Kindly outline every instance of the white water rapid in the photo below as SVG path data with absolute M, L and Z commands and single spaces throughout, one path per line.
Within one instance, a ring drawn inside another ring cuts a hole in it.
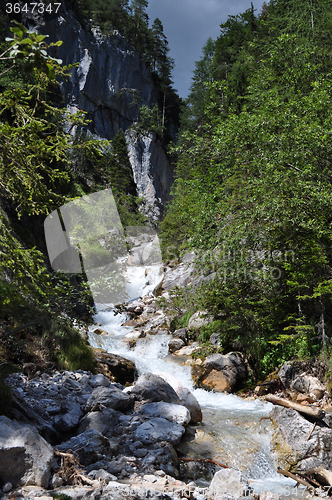
M 176 378 L 194 393 L 201 406 L 203 414 L 203 421 L 198 428 L 197 434 L 202 435 L 200 451 L 198 438 L 197 456 L 200 452 L 202 458 L 209 458 L 208 452 L 213 450 L 213 457 L 220 462 L 243 471 L 250 479 L 250 483 L 256 492 L 268 491 L 286 495 L 290 488 L 294 486 L 295 482 L 278 474 L 270 451 L 270 442 L 272 429 L 270 420 L 266 418 L 273 405 L 256 400 L 247 400 L 236 396 L 223 393 L 216 393 L 194 388 L 190 370 L 190 366 L 180 364 L 173 359 L 177 358 L 168 354 L 168 342 L 172 337 L 166 334 L 156 335 L 149 335 L 138 340 L 134 348 L 130 350 L 128 343 L 121 341 L 122 337 L 132 331 L 133 327 L 121 326 L 127 319 L 125 314 L 114 314 L 114 310 L 108 305 L 97 304 L 97 313 L 93 319 L 110 335 L 96 335 L 90 327 L 89 341 L 92 346 L 102 348 L 109 352 L 119 354 L 134 361 L 139 374 L 150 372 L 157 373 L 166 372 Z M 159 266 L 149 267 L 149 274 L 141 267 L 132 267 L 129 278 L 130 282 L 127 288 L 129 300 L 145 295 L 152 291 L 156 285 L 160 281 Z

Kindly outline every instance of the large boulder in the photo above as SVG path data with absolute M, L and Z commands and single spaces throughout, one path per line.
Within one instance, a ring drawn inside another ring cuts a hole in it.
M 136 383 L 136 384 L 130 392 L 132 394 L 139 400 L 147 400 L 151 402 L 155 402 L 162 401 L 169 403 L 179 404 L 180 401 L 178 396 L 174 390 L 169 383 L 159 376 L 151 373 L 147 373 L 140 376 Z
M 154 403 L 149 403 L 142 406 L 139 413 L 153 417 L 161 417 L 173 422 L 175 422 L 183 426 L 185 426 L 189 423 L 191 419 L 189 410 L 185 407 L 181 405 L 174 404 L 162 402 L 158 402 Z
M 111 408 L 105 408 L 101 410 L 89 413 L 83 417 L 81 421 L 78 429 L 78 433 L 82 433 L 90 429 L 94 429 L 110 439 L 113 435 L 114 429 L 118 423 L 119 417 L 119 412 L 114 410 Z
M 212 498 L 219 499 L 232 497 L 231 498 L 237 499 L 248 494 L 249 483 L 247 477 L 246 479 L 240 471 L 230 468 L 226 469 L 222 469 L 215 474 L 209 487 L 208 491 Z
M 322 424 L 318 423 L 312 433 L 313 423 L 309 421 L 293 409 L 275 406 L 270 413 L 270 417 L 275 427 L 275 431 L 271 441 L 271 447 L 277 457 L 279 466 L 284 469 L 289 470 L 297 469 L 300 470 L 307 470 L 321 465 L 325 468 L 329 469 L 332 465 L 332 458 L 331 454 L 332 444 L 332 429 L 326 427 Z
M 122 391 L 114 386 L 109 387 L 98 387 L 91 393 L 85 406 L 85 413 L 89 412 L 96 407 L 99 409 L 102 407 L 112 408 L 112 409 L 121 411 L 123 412 L 131 408 L 134 404 L 134 399 L 128 394 Z
M 113 382 L 117 382 L 123 385 L 127 383 L 132 384 L 137 377 L 136 367 L 134 362 L 123 357 L 119 355 L 110 353 L 102 349 L 98 348 L 93 349 L 97 367 L 97 371 L 104 375 Z
M 175 330 L 172 334 L 172 335 L 174 338 L 178 338 L 182 340 L 183 340 L 184 343 L 187 344 L 188 338 L 188 328 L 182 328 Z
M 174 338 L 170 340 L 168 346 L 169 347 L 169 351 L 172 353 L 179 350 L 180 349 L 186 345 L 184 341 L 182 339 L 178 338 Z
M 191 419 L 190 422 L 193 423 L 197 423 L 202 421 L 202 413 L 200 405 L 196 398 L 188 388 L 184 387 L 180 381 L 175 377 L 165 372 L 161 372 L 157 374 L 171 385 L 174 390 L 178 396 L 179 400 L 179 404 L 185 406 L 189 410 Z
M 291 389 L 295 390 L 300 393 L 307 394 L 315 397 L 313 398 L 321 399 L 325 393 L 326 387 L 317 379 L 319 378 L 304 374 L 298 376 L 292 381 L 291 385 Z
M 84 432 L 57 446 L 57 450 L 61 452 L 69 452 L 78 457 L 81 465 L 86 466 L 94 463 L 104 458 L 105 456 L 110 457 L 117 451 L 117 445 L 101 434 L 101 433 L 94 429 L 89 429 Z
M 176 286 L 180 287 L 184 287 L 188 285 L 191 281 L 194 270 L 194 263 L 183 263 L 167 271 L 164 276 L 163 280 L 161 284 L 161 288 L 163 292 L 167 292 Z
M 231 352 L 225 355 L 219 354 L 214 354 L 206 358 L 203 364 L 194 364 L 192 367 L 192 375 L 196 386 L 204 388 L 208 390 L 213 390 L 217 392 L 231 392 L 240 386 L 247 379 L 247 370 L 240 353 L 235 352 Z
M 15 486 L 32 485 L 36 485 L 47 488 L 50 478 L 50 474 L 53 457 L 53 448 L 40 436 L 35 428 L 29 425 L 23 425 L 4 416 L 0 416 L 0 483 L 10 482 Z
M 54 418 L 54 428 L 61 433 L 69 432 L 76 428 L 79 422 L 79 421 L 83 414 L 81 407 L 77 402 L 73 401 L 70 406 L 70 410 L 68 412 L 63 414 L 61 413 Z
M 162 441 L 165 441 L 174 445 L 178 444 L 180 442 L 181 438 L 185 431 L 184 427 L 174 422 L 170 422 L 164 418 L 151 418 L 137 427 L 134 434 L 136 439 L 144 444 L 149 444 L 158 443 Z
M 190 318 L 188 324 L 188 329 L 190 329 L 195 330 L 207 325 L 213 321 L 213 316 L 212 316 L 206 311 L 196 311 Z

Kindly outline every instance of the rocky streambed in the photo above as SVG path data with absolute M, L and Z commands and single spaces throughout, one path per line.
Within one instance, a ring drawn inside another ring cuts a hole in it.
M 95 352 L 97 374 L 80 371 L 56 371 L 49 367 L 24 366 L 24 372 L 11 375 L 7 380 L 13 391 L 13 403 L 10 417 L 0 417 L 0 460 L 1 496 L 6 499 L 23 498 L 99 499 L 188 498 L 203 500 L 227 498 L 231 500 L 246 496 L 264 500 L 289 497 L 296 482 L 277 473 L 278 465 L 289 471 L 312 469 L 321 466 L 329 470 L 332 465 L 332 422 L 329 411 L 329 394 L 314 373 L 304 372 L 300 366 L 284 365 L 275 379 L 256 388 L 254 395 L 248 399 L 229 394 L 246 379 L 247 367 L 239 353 L 213 354 L 204 360 L 193 360 L 190 354 L 200 347 L 191 341 L 186 327 L 170 333 L 169 319 L 159 307 L 148 285 L 139 298 L 126 303 L 120 310 L 99 305 L 95 325 L 84 332 Z M 299 404 L 325 407 L 325 414 L 317 421 L 312 421 L 298 411 L 264 402 L 264 395 L 271 391 Z M 190 261 L 168 271 L 163 279 L 164 295 L 177 281 L 186 286 L 191 276 Z M 188 328 L 194 328 L 208 319 L 203 311 L 190 318 Z

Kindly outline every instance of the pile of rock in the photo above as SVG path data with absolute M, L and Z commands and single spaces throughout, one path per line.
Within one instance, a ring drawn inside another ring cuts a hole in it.
M 181 399 L 172 386 L 161 377 L 153 374 L 142 375 L 134 386 L 124 388 L 120 383 L 112 383 L 103 374 L 93 375 L 89 372 L 56 371 L 52 373 L 40 373 L 31 378 L 21 373 L 11 375 L 7 380 L 13 391 L 13 405 L 11 418 L 0 416 L 0 480 L 3 485 L 10 483 L 15 487 L 32 485 L 44 488 L 50 487 L 55 488 L 63 487 L 71 481 L 66 475 L 63 466 L 64 457 L 72 457 L 81 468 L 79 473 L 86 482 L 101 479 L 107 483 L 125 479 L 133 475 L 156 474 L 178 478 L 178 457 L 174 448 L 180 441 L 185 432 L 185 428 L 190 422 L 202 420 L 198 402 L 187 389 L 186 399 L 178 386 Z

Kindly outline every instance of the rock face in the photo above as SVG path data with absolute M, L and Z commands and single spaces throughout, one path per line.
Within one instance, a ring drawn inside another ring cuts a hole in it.
M 244 382 L 247 376 L 247 370 L 240 354 L 235 352 L 231 352 L 225 355 L 215 354 L 207 357 L 202 365 L 196 364 L 192 365 L 192 374 L 194 382 L 197 386 L 218 392 L 231 392 L 243 382 Z
M 307 470 L 317 467 L 321 465 L 325 468 L 329 469 L 332 465 L 331 449 L 332 445 L 332 429 L 324 426 L 324 424 L 318 423 L 311 435 L 309 440 L 307 440 L 313 427 L 313 423 L 307 420 L 295 410 L 281 407 L 275 406 L 270 413 L 270 417 L 276 428 L 271 443 L 272 448 L 275 452 L 278 458 L 278 465 L 282 468 L 288 470 L 298 469 L 299 470 Z
M 49 35 L 48 43 L 63 40 L 62 46 L 52 48 L 52 56 L 62 59 L 64 65 L 79 64 L 71 70 L 71 77 L 61 84 L 61 89 L 68 112 L 73 114 L 80 110 L 87 112 L 86 118 L 92 121 L 87 127 L 97 138 L 112 139 L 120 129 L 125 130 L 138 121 L 139 109 L 138 102 L 151 108 L 158 103 L 159 92 L 155 85 L 150 71 L 146 63 L 139 58 L 138 54 L 122 35 L 115 31 L 111 35 L 103 36 L 99 29 L 81 25 L 72 10 L 69 1 L 63 1 L 57 15 L 34 16 L 30 13 L 22 14 L 22 22 L 30 28 L 37 29 L 40 33 Z M 129 155 L 139 196 L 146 199 L 146 212 L 154 221 L 160 217 L 163 206 L 170 198 L 170 187 L 173 181 L 173 170 L 160 143 L 153 134 L 146 136 L 139 136 L 134 132 L 130 132 L 127 137 Z M 174 141 L 176 137 L 176 132 L 172 124 L 169 130 Z
M 53 449 L 38 433 L 36 429 L 30 426 L 21 424 L 11 420 L 4 416 L 0 416 L 0 479 L 1 483 L 11 482 L 14 485 L 25 485 L 34 484 L 46 488 L 49 482 L 51 466 L 53 458 Z
M 132 167 L 134 180 L 137 187 L 138 196 L 145 198 L 145 212 L 152 221 L 157 221 L 161 216 L 165 202 L 170 199 L 170 189 L 174 179 L 174 172 L 163 149 L 159 140 L 156 140 L 155 134 L 151 133 L 144 136 L 137 134 L 133 129 L 126 132 L 126 137 L 130 162 Z

